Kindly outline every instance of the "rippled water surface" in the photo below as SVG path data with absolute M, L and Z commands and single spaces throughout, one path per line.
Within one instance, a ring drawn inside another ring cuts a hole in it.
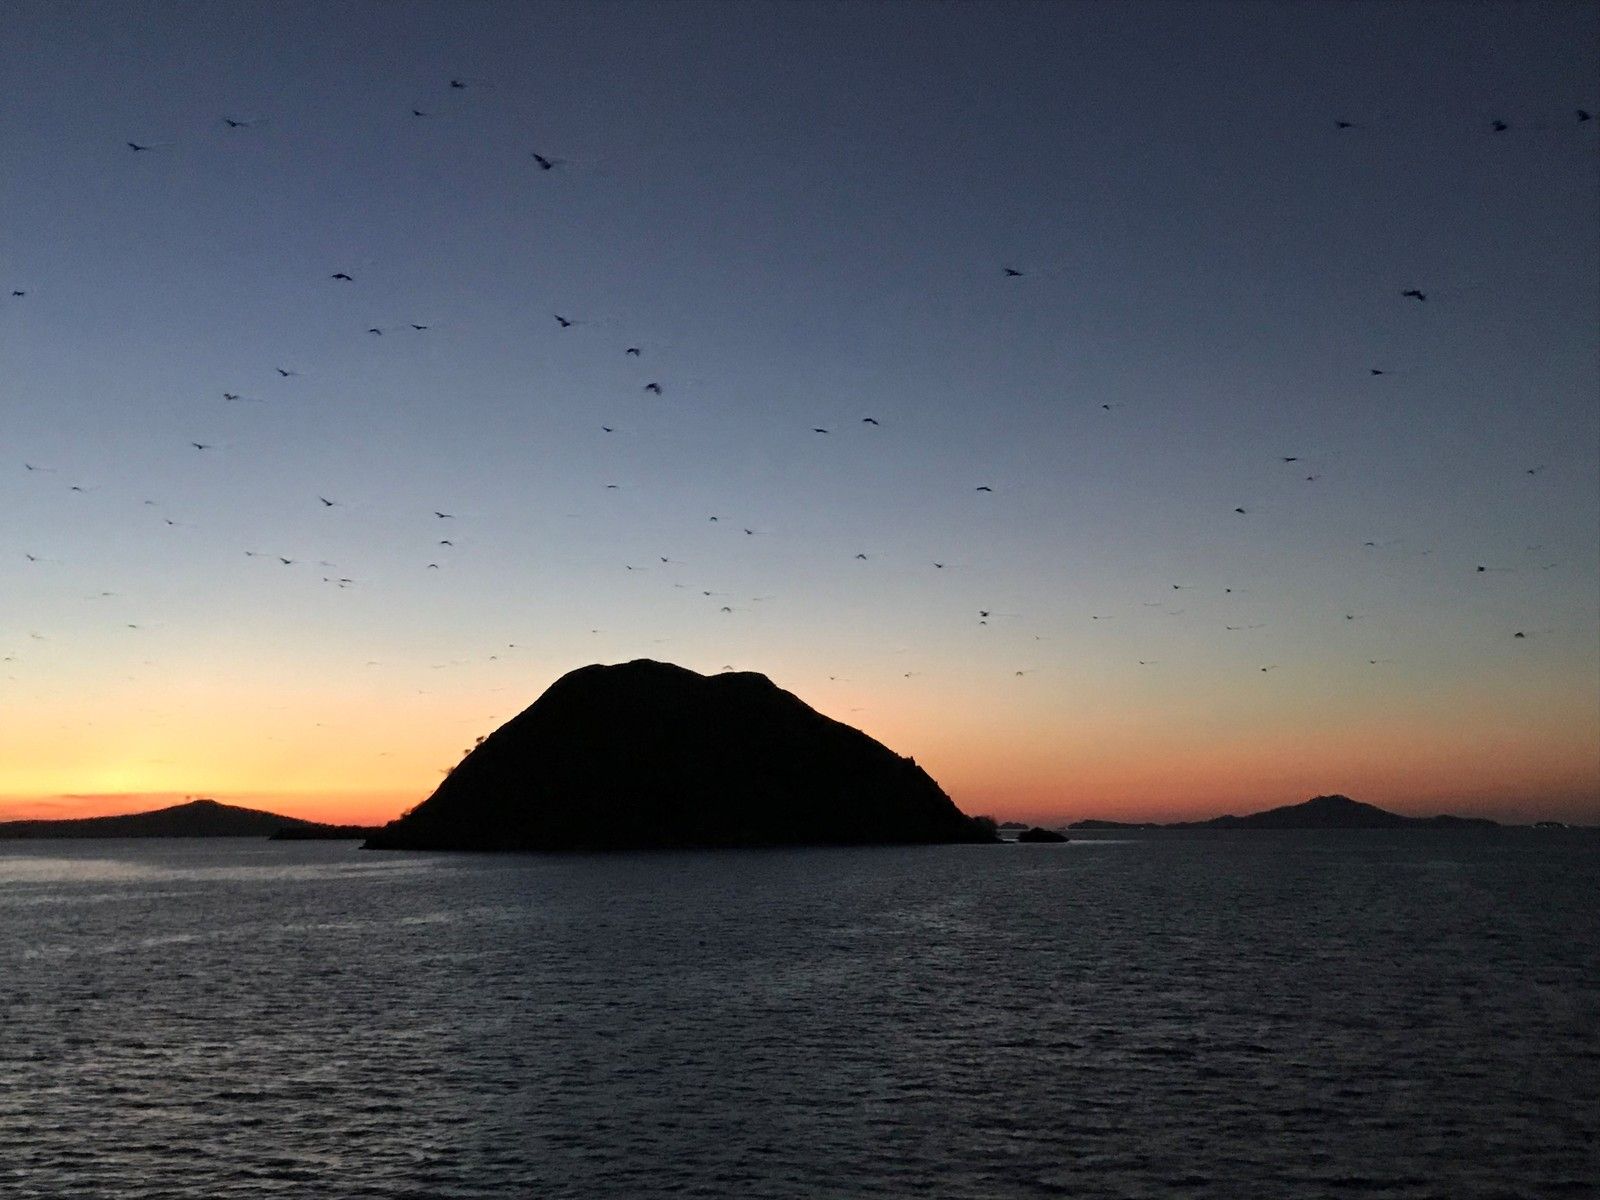
M 1126 1196 L 1594 1196 L 1600 1188 L 1600 841 L 1582 834 L 1511 831 L 1488 837 L 1428 833 L 1153 835 L 1070 845 L 520 857 L 367 853 L 350 844 L 241 841 L 0 843 L 0 1191 L 5 1197 Z

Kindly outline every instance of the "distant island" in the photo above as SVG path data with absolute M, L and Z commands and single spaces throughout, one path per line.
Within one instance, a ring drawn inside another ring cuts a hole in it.
M 254 809 L 223 804 L 211 799 L 199 799 L 147 812 L 87 818 L 0 821 L 0 839 L 131 838 L 207 838 L 228 837 L 317 839 L 364 838 L 373 831 L 367 827 L 327 825 Z
M 371 836 L 368 848 L 555 851 L 703 847 L 998 842 L 993 821 L 965 816 L 916 761 L 897 755 L 864 733 L 819 713 L 759 673 L 733 672 L 708 676 L 668 663 L 640 659 L 626 664 L 586 666 L 561 677 L 527 709 L 480 742 L 422 804 Z
M 1064 843 L 1071 840 L 1056 830 L 1035 826 L 1023 828 L 1016 838 L 1017 843 Z
M 1079 830 L 1152 829 L 1280 829 L 1499 828 L 1499 823 L 1489 819 L 1441 815 L 1424 818 L 1409 817 L 1340 795 L 1318 796 L 1299 804 L 1283 806 L 1244 816 L 1224 815 L 1209 820 L 1165 823 L 1082 820 L 1071 824 L 1067 828 Z

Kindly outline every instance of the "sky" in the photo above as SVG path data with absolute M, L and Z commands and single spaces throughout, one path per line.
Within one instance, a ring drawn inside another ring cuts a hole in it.
M 1600 118 L 1600 10 L 1581 4 L 84 4 L 22 0 L 0 21 L 0 819 L 134 811 L 198 794 L 323 820 L 381 822 L 425 798 L 464 751 L 574 667 L 649 656 L 703 671 L 752 670 L 923 764 L 965 811 L 1028 820 L 1179 818 L 1248 811 L 1335 791 L 1403 812 L 1600 821 Z

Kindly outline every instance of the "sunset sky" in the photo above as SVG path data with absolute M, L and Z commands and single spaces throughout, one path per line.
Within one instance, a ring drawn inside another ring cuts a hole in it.
M 1600 125 L 1600 9 L 1584 4 L 87 4 L 20 1 L 0 20 L 0 819 L 133 811 L 199 794 L 319 820 L 382 821 L 424 798 L 463 751 L 576 666 L 651 656 L 703 671 L 752 670 L 919 761 L 965 811 L 1032 820 L 1168 818 L 1248 811 L 1334 791 L 1405 812 L 1600 821 Z

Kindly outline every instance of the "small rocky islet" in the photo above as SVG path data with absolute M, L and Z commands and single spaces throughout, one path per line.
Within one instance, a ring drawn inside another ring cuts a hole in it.
M 1069 842 L 1071 839 L 1057 831 L 1039 826 L 1026 827 L 1017 835 L 1015 840 L 1020 843 L 1055 844 Z

